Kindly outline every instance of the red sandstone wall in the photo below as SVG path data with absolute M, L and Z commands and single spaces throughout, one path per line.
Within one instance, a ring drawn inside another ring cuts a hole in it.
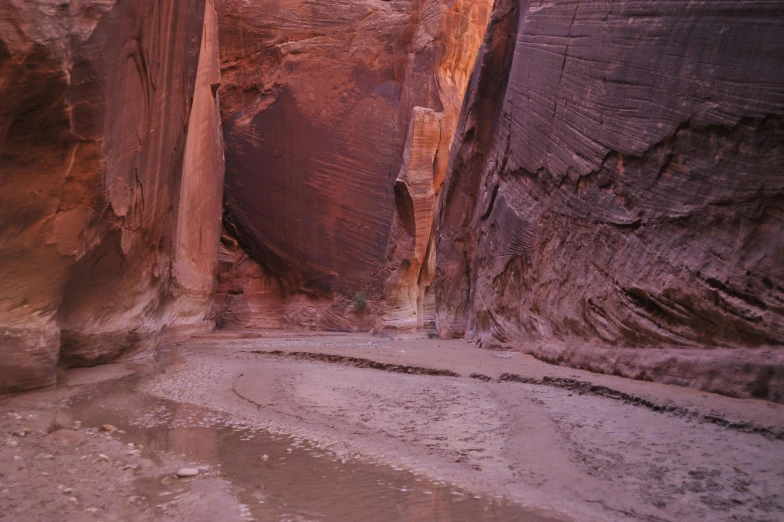
M 550 361 L 634 377 L 695 385 L 724 392 L 784 400 L 783 356 L 779 347 L 784 341 L 784 119 L 784 21 L 781 2 L 612 1 L 498 1 L 453 147 L 439 221 L 436 286 L 438 334 L 447 337 L 464 335 L 484 346 L 515 346 Z M 729 351 L 708 350 L 717 346 L 737 348 Z
M 259 310 L 259 284 L 274 304 L 263 316 L 280 316 L 270 322 L 281 326 L 349 330 L 372 328 L 375 316 L 377 329 L 417 332 L 419 281 L 432 226 L 436 191 L 444 177 L 449 146 L 465 88 L 490 8 L 490 2 L 392 0 L 387 2 L 321 0 L 304 4 L 295 0 L 281 2 L 222 0 L 218 1 L 223 79 L 221 91 L 224 132 L 227 153 L 226 210 L 229 228 L 261 270 L 249 287 L 247 272 L 237 273 L 234 285 L 228 267 L 222 278 L 233 294 L 218 296 L 225 325 L 249 327 L 259 322 L 241 319 L 248 307 Z M 428 147 L 438 151 L 416 190 L 411 172 L 408 186 L 401 168 L 415 106 L 431 110 L 444 122 L 434 129 Z M 415 217 L 421 235 L 416 241 L 399 225 L 404 203 L 396 200 L 396 178 L 402 175 L 398 188 L 409 186 L 419 208 Z
M 5 0 L 0 12 L 0 392 L 53 383 L 57 365 L 93 364 L 151 349 L 166 329 L 211 326 L 210 304 L 220 328 L 307 328 L 463 336 L 484 346 L 519 348 L 549 361 L 638 378 L 691 385 L 732 394 L 784 400 L 784 289 L 784 148 L 784 87 L 781 1 L 703 2 L 688 0 L 499 0 L 495 3 L 462 0 L 318 2 L 214 0 L 88 0 L 80 2 Z M 220 225 L 226 150 L 224 235 Z
M 216 23 L 211 0 L 97 0 L 77 2 L 6 0 L 0 6 L 0 256 L 0 392 L 52 384 L 57 365 L 91 364 L 153 348 L 163 327 L 203 324 L 211 293 L 220 229 L 221 152 L 214 88 L 219 80 L 216 58 Z

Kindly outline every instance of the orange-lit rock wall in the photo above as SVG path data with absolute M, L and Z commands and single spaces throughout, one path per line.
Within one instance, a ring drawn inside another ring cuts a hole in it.
M 216 264 L 221 210 L 222 152 L 215 94 L 218 82 L 216 21 L 211 0 L 93 0 L 77 2 L 9 0 L 0 3 L 0 280 L 0 391 L 11 391 L 54 383 L 57 365 L 92 364 L 154 348 L 163 329 L 206 324 Z
M 328 323 L 337 329 L 368 329 L 368 314 L 378 318 L 377 329 L 397 329 L 398 323 L 416 331 L 420 278 L 432 226 L 434 195 L 444 178 L 449 146 L 470 72 L 491 6 L 489 2 L 433 1 L 422 3 L 409 0 L 336 2 L 329 0 L 307 3 L 291 0 L 280 2 L 221 0 L 217 2 L 220 24 L 222 80 L 222 117 L 227 154 L 226 217 L 243 248 L 263 268 L 288 303 L 303 301 L 336 314 Z M 396 244 L 400 241 L 413 243 L 400 226 L 395 180 L 406 180 L 401 167 L 410 148 L 407 134 L 415 118 L 415 106 L 431 110 L 442 123 L 430 130 L 438 153 L 413 151 L 415 157 L 433 156 L 427 174 L 421 169 L 417 200 L 418 249 Z M 283 313 L 285 325 L 313 328 L 312 312 Z M 226 317 L 234 306 L 243 307 L 244 292 L 217 301 L 227 304 Z M 401 269 L 407 262 L 415 268 Z

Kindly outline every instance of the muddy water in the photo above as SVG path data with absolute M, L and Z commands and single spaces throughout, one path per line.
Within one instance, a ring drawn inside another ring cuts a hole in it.
M 90 386 L 70 404 L 68 414 L 82 421 L 86 427 L 99 427 L 104 424 L 111 424 L 126 432 L 118 437 L 125 441 L 143 445 L 145 454 L 152 457 L 163 451 L 175 452 L 217 470 L 237 488 L 237 496 L 245 506 L 245 517 L 249 520 L 312 521 L 541 521 L 554 519 L 505 500 L 477 496 L 443 482 L 434 481 L 399 468 L 343 458 L 301 439 L 269 432 L 246 423 L 236 422 L 222 414 L 190 405 L 156 398 L 133 390 L 135 379 L 126 379 Z M 155 505 L 171 501 L 182 484 L 178 479 L 137 483 L 138 492 Z

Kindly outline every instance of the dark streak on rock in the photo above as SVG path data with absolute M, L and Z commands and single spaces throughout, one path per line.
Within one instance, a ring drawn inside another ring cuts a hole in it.
M 637 406 L 641 406 L 659 413 L 667 413 L 680 417 L 694 417 L 703 422 L 708 422 L 729 430 L 762 435 L 767 439 L 776 440 L 784 440 L 784 431 L 762 426 L 750 422 L 732 421 L 715 414 L 702 414 L 696 411 L 669 403 L 658 404 L 648 399 L 603 386 L 573 379 L 544 376 L 541 380 L 510 373 L 504 373 L 498 378 L 498 382 L 517 382 L 526 384 L 551 386 L 585 394 L 618 400 Z
M 248 353 L 263 355 L 269 355 L 326 362 L 343 364 L 360 368 L 368 368 L 396 373 L 403 373 L 407 374 L 458 377 L 458 374 L 449 370 L 436 369 L 416 366 L 402 365 L 383 363 L 367 359 L 361 358 L 329 354 L 305 352 L 285 352 L 280 350 L 268 351 L 253 351 Z
M 494 382 L 500 383 L 513 382 L 541 386 L 550 386 L 578 393 L 622 401 L 630 405 L 644 407 L 654 412 L 669 414 L 678 417 L 689 417 L 721 427 L 728 430 L 761 435 L 770 440 L 784 440 L 784 430 L 762 426 L 752 422 L 733 421 L 712 413 L 703 413 L 670 403 L 659 404 L 649 399 L 617 390 L 608 387 L 574 379 L 546 376 L 541 379 L 526 377 L 512 373 L 503 373 Z M 449 370 L 385 363 L 362 358 L 323 353 L 303 352 L 288 352 L 280 350 L 266 351 L 258 350 L 247 352 L 254 354 L 342 364 L 359 368 L 368 368 L 397 373 L 420 375 L 459 377 L 460 375 Z M 485 382 L 493 382 L 493 378 L 484 374 L 474 372 L 468 377 Z
M 492 378 L 486 375 L 478 373 L 473 373 L 469 376 L 473 379 L 477 379 L 483 381 L 488 382 L 492 380 Z

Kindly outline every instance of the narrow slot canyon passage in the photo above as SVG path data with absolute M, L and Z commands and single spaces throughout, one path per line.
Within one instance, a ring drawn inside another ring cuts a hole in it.
M 784 8 L 784 0 L 713 2 L 689 0 L 0 0 L 0 521 L 626 521 L 784 521 Z

